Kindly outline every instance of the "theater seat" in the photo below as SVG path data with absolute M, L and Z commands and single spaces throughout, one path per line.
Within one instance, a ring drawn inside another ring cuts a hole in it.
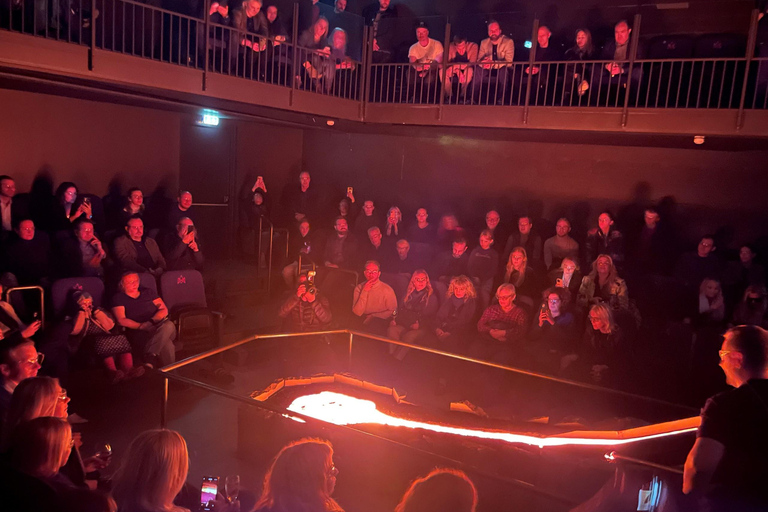
M 662 35 L 650 39 L 647 46 L 647 58 L 652 60 L 667 59 L 687 59 L 693 57 L 694 44 L 693 37 L 686 35 Z
M 188 354 L 198 353 L 212 348 L 219 345 L 222 330 L 223 314 L 208 309 L 202 275 L 196 270 L 167 271 L 160 277 L 160 288 L 161 296 L 169 311 L 171 319 L 177 327 L 178 342 L 182 345 L 182 350 Z
M 51 289 L 51 300 L 53 312 L 52 320 L 57 320 L 63 318 L 71 301 L 71 297 L 75 292 L 80 291 L 88 292 L 93 297 L 93 306 L 98 307 L 102 305 L 104 290 L 104 284 L 101 279 L 94 277 L 76 277 L 61 279 L 53 282 Z
M 739 58 L 745 56 L 746 42 L 744 36 L 733 34 L 706 34 L 699 37 L 696 41 L 694 49 L 694 58 Z

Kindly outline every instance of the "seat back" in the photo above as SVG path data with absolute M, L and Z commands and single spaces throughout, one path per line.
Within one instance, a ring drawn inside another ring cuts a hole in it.
M 694 51 L 694 57 L 699 58 L 737 58 L 745 56 L 745 41 L 743 36 L 732 34 L 708 34 L 700 36 L 697 40 Z
M 53 319 L 58 319 L 63 317 L 72 296 L 77 291 L 84 291 L 89 293 L 93 298 L 94 307 L 99 307 L 103 302 L 104 288 L 104 284 L 101 279 L 94 277 L 77 277 L 61 279 L 53 282 L 51 289 L 51 299 L 53 311 Z
M 687 35 L 663 35 L 652 38 L 649 42 L 647 55 L 649 59 L 684 59 L 691 58 L 693 54 L 694 44 L 693 39 Z
M 156 294 L 158 293 L 157 282 L 155 276 L 149 273 L 145 272 L 143 273 L 139 273 L 140 287 L 149 289 L 153 290 Z
M 164 272 L 160 279 L 160 295 L 171 313 L 176 309 L 183 307 L 193 306 L 202 308 L 206 308 L 207 304 L 202 276 L 200 272 L 195 270 L 182 270 Z

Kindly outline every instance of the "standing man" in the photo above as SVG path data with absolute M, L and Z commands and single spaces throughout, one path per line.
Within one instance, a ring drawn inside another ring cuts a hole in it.
M 12 233 L 13 229 L 17 222 L 23 218 L 28 218 L 29 212 L 27 207 L 23 207 L 19 201 L 14 199 L 16 192 L 16 188 L 15 181 L 9 175 L 0 175 L 0 240 L 5 241 Z
M 171 212 L 168 217 L 166 223 L 166 228 L 171 232 L 175 231 L 177 225 L 180 219 L 184 217 L 190 217 L 190 212 L 193 202 L 192 194 L 188 191 L 180 191 L 180 192 L 177 198 L 177 205 L 171 209 Z
M 373 30 L 373 48 L 372 63 L 387 63 L 393 61 L 394 51 L 394 46 L 395 24 L 392 20 L 397 17 L 397 13 L 394 7 L 390 5 L 390 0 L 379 0 L 378 3 L 374 3 L 369 5 L 363 9 L 362 16 L 367 26 L 371 26 Z
M 724 512 L 728 511 L 751 512 L 768 510 L 768 435 L 768 332 L 760 327 L 743 325 L 727 330 L 720 352 L 720 365 L 726 376 L 726 383 L 736 388 L 713 396 L 707 402 L 701 414 L 701 422 L 694 445 L 687 458 L 684 470 L 683 492 L 687 494 L 695 493 L 702 496 L 709 512 Z

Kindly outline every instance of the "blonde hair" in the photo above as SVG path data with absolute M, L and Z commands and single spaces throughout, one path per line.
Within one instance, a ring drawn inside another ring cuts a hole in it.
M 326 490 L 326 479 L 332 463 L 333 449 L 329 441 L 316 438 L 305 438 L 290 443 L 282 448 L 273 460 L 271 465 L 265 476 L 262 493 L 256 505 L 256 509 L 268 508 L 274 510 L 343 512 L 341 508 Z
M 13 392 L 5 421 L 3 432 L 2 447 L 7 448 L 10 434 L 16 426 L 39 417 L 46 417 L 53 416 L 58 399 L 60 386 L 58 379 L 40 376 L 26 379 L 19 383 Z
M 469 298 L 476 298 L 477 294 L 474 286 L 472 282 L 468 277 L 464 275 L 460 275 L 452 278 L 449 284 L 447 293 L 447 297 L 451 297 L 455 296 L 455 289 L 458 287 L 465 288 L 466 292 L 464 298 L 465 303 Z
M 23 472 L 39 477 L 53 477 L 66 462 L 72 446 L 72 434 L 70 425 L 63 419 L 48 416 L 36 418 L 18 425 L 12 431 L 9 453 L 10 459 L 13 467 Z
M 409 282 L 403 302 L 407 302 L 410 297 L 416 289 L 414 280 L 417 275 L 423 274 L 426 278 L 426 287 L 427 293 L 426 300 L 426 304 L 428 304 L 429 300 L 433 293 L 433 288 L 430 281 L 427 271 L 423 269 L 417 269 L 413 273 Z
M 700 295 L 705 295 L 706 288 L 709 283 L 713 283 L 717 284 L 718 288 L 718 293 L 716 299 L 722 297 L 722 287 L 719 280 L 711 278 L 706 278 L 701 281 L 699 291 Z
M 566 257 L 561 261 L 560 269 L 564 270 L 565 262 L 569 261 L 575 265 L 575 271 L 580 270 L 580 267 L 578 263 L 574 258 Z
M 505 291 L 511 292 L 511 298 L 513 301 L 516 297 L 516 289 L 514 285 L 510 283 L 504 283 L 499 286 L 496 291 L 495 296 L 497 300 L 499 298 L 499 294 Z
M 609 327 L 609 332 L 613 332 L 616 327 L 611 309 L 605 302 L 601 302 L 601 303 L 593 305 L 589 310 L 589 314 L 593 314 L 601 320 L 607 323 Z
M 597 284 L 598 280 L 597 261 L 601 258 L 605 258 L 609 260 L 610 268 L 608 275 L 607 282 L 611 282 L 618 278 L 618 272 L 613 262 L 613 260 L 610 255 L 604 254 L 599 254 L 592 264 L 592 269 L 589 275 L 590 279 L 592 279 Z
M 464 472 L 455 469 L 445 468 L 435 468 L 428 474 L 413 481 L 408 488 L 394 512 L 475 512 L 478 502 L 478 495 L 476 487 Z
M 149 430 L 140 434 L 131 442 L 122 464 L 114 479 L 113 495 L 120 506 L 120 510 L 129 511 L 135 510 L 160 511 L 182 511 L 187 510 L 173 505 L 173 501 L 186 481 L 189 463 L 187 445 L 185 440 L 178 432 L 170 430 Z
M 399 208 L 394 206 L 388 210 L 387 217 L 387 226 L 386 233 L 389 237 L 394 227 L 395 236 L 399 234 L 398 229 L 398 225 L 402 220 L 402 214 Z M 394 224 L 390 222 L 390 217 L 393 212 L 395 213 L 395 217 L 396 219 Z
M 517 277 L 514 282 L 510 283 L 519 286 L 524 282 L 527 265 L 527 252 L 523 247 L 519 246 L 513 249 L 510 254 L 506 266 L 505 281 L 509 282 L 511 275 L 514 270 L 512 262 L 512 256 L 516 253 L 521 253 L 523 256 L 523 260 L 522 269 Z

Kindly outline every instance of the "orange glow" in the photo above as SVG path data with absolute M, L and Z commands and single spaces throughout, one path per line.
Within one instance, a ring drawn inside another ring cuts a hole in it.
M 408 420 L 388 415 L 377 410 L 374 402 L 360 399 L 334 392 L 321 392 L 323 393 L 302 396 L 295 399 L 287 409 L 322 421 L 338 425 L 375 424 L 428 430 L 442 433 L 487 439 L 543 447 L 571 445 L 602 446 L 613 446 L 696 431 L 701 418 L 695 417 L 619 431 L 576 431 L 550 436 L 499 431 L 488 431 Z

